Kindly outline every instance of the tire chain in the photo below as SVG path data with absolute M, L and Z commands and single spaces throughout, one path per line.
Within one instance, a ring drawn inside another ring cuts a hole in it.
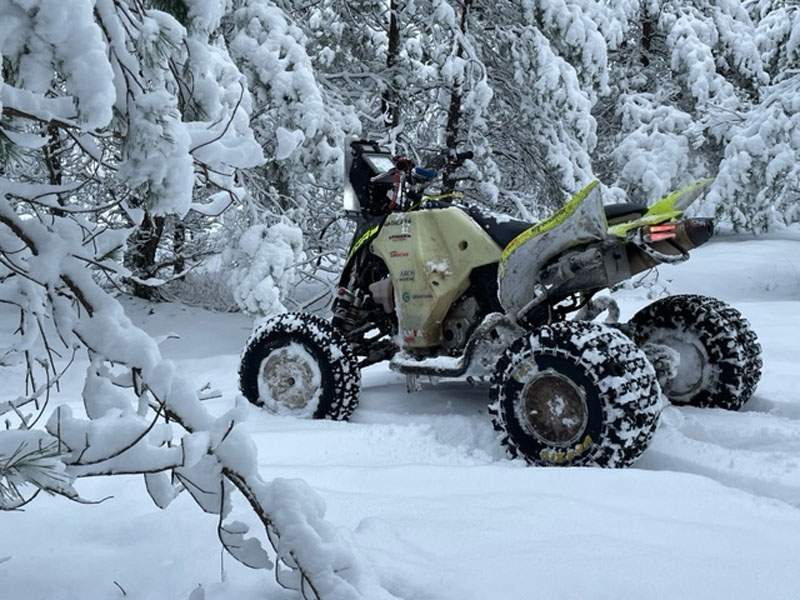
M 727 391 L 724 397 L 714 400 L 712 395 L 719 387 L 709 391 L 707 395 L 691 405 L 703 407 L 712 406 L 737 411 L 753 394 L 760 378 L 762 364 L 761 347 L 749 323 L 739 311 L 719 299 L 695 294 L 685 294 L 667 297 L 652 303 L 635 314 L 631 321 L 634 327 L 637 342 L 643 342 L 641 334 L 648 326 L 689 329 L 696 323 L 703 326 L 709 337 L 708 341 L 723 340 L 733 332 L 736 344 L 709 344 L 706 350 L 721 368 L 727 370 L 728 374 L 719 384 Z
M 715 298 L 710 298 L 698 295 L 692 295 L 693 298 L 705 298 L 729 323 L 736 330 L 740 345 L 744 352 L 744 362 L 743 385 L 742 396 L 751 397 L 760 380 L 763 363 L 761 356 L 762 349 L 756 334 L 752 329 L 748 320 L 736 309 L 726 303 Z
M 604 466 L 611 465 L 621 467 L 631 465 L 640 454 L 640 450 L 647 447 L 655 432 L 658 417 L 652 418 L 653 413 L 659 414 L 661 409 L 661 396 L 653 367 L 635 344 L 618 330 L 590 322 L 570 321 L 556 323 L 520 337 L 501 355 L 492 378 L 489 411 L 501 442 L 509 451 L 512 456 L 524 458 L 529 464 L 535 464 L 535 460 L 525 455 L 509 434 L 500 416 L 500 394 L 501 384 L 519 362 L 512 362 L 514 358 L 530 359 L 535 349 L 542 348 L 550 350 L 549 354 L 572 360 L 585 354 L 586 350 L 595 350 L 604 356 L 601 361 L 591 362 L 580 359 L 580 364 L 585 367 L 587 376 L 598 385 L 601 394 L 611 393 L 610 409 L 625 412 L 621 398 L 632 392 L 646 398 L 646 404 L 630 423 L 630 416 L 622 419 L 628 430 L 639 430 L 633 440 L 626 441 L 616 429 L 609 429 L 604 418 L 603 436 L 601 453 L 591 455 L 592 461 Z M 609 376 L 615 379 L 623 376 L 627 379 L 620 385 L 605 379 Z M 577 335 L 585 340 L 580 346 L 573 340 Z M 617 357 L 614 362 L 607 362 L 613 357 Z
M 329 363 L 335 380 L 343 382 L 343 398 L 336 410 L 325 415 L 325 419 L 340 420 L 348 420 L 357 406 L 360 392 L 360 371 L 357 360 L 350 345 L 340 331 L 323 318 L 307 313 L 290 312 L 282 314 L 270 319 L 257 328 L 248 339 L 241 356 L 238 374 L 240 382 L 242 381 L 244 363 L 243 359 L 253 346 L 259 344 L 263 338 L 274 333 L 290 334 L 294 332 L 306 333 L 314 343 L 319 346 Z M 330 351 L 332 345 L 343 355 L 338 357 Z M 301 322 L 301 327 L 296 326 L 297 321 Z

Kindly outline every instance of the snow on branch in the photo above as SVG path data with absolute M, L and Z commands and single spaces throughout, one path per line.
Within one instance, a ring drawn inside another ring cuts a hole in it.
M 61 459 L 61 446 L 58 440 L 42 431 L 23 430 L 0 431 L 0 510 L 11 510 L 19 508 L 31 500 L 41 491 L 65 496 L 74 499 L 79 497 L 72 485 L 75 477 L 70 474 Z M 31 498 L 25 498 L 25 487 L 33 486 L 36 490 Z
M 324 503 L 307 485 L 293 481 L 264 481 L 259 475 L 256 447 L 240 424 L 246 417 L 249 405 L 242 399 L 227 413 L 217 418 L 204 409 L 193 386 L 177 373 L 173 364 L 162 359 L 155 341 L 129 321 L 119 304 L 96 283 L 86 262 L 79 259 L 87 252 L 70 234 L 69 217 L 60 217 L 47 224 L 17 215 L 4 192 L 0 197 L 0 255 L 16 267 L 16 281 L 42 310 L 63 341 L 79 340 L 91 359 L 83 396 L 86 418 L 75 417 L 67 406 L 60 406 L 50 415 L 46 432 L 24 428 L 0 431 L 0 477 L 3 506 L 12 508 L 22 503 L 22 484 L 77 499 L 71 484 L 77 477 L 102 474 L 145 473 L 148 491 L 159 506 L 165 506 L 179 489 L 153 474 L 169 472 L 205 511 L 220 515 L 219 535 L 224 547 L 236 558 L 255 568 L 275 568 L 280 584 L 302 592 L 305 598 L 390 598 L 324 517 Z M 225 523 L 234 489 L 244 497 L 260 521 L 277 557 L 274 563 L 240 522 Z
M 223 201 L 244 198 L 238 171 L 264 162 L 251 128 L 252 99 L 241 71 L 235 65 L 217 31 L 227 3 L 189 2 L 187 25 L 139 0 L 79 0 L 68 5 L 58 0 L 0 1 L 0 109 L 0 150 L 10 159 L 0 164 L 0 301 L 20 311 L 17 328 L 3 333 L 0 364 L 20 369 L 26 390 L 22 396 L 0 399 L 0 498 L 3 508 L 19 508 L 43 491 L 82 501 L 72 486 L 77 477 L 143 473 L 147 490 L 158 507 L 166 507 L 177 494 L 188 492 L 202 510 L 219 515 L 219 542 L 236 558 L 252 568 L 275 568 L 277 580 L 308 598 L 390 598 L 324 517 L 324 503 L 305 484 L 283 481 L 266 482 L 260 477 L 255 446 L 241 426 L 249 407 L 243 400 L 219 418 L 207 412 L 193 386 L 162 358 L 155 341 L 131 324 L 121 307 L 98 282 L 134 275 L 118 262 L 132 229 L 154 215 L 185 215 L 191 206 L 208 210 L 225 208 Z M 51 407 L 53 390 L 75 355 L 85 352 L 89 361 L 82 395 L 84 415 L 65 405 Z M 249 534 L 246 526 L 230 517 L 233 494 L 243 497 L 261 523 L 260 534 Z M 319 149 L 327 162 L 337 163 L 340 155 L 326 149 L 327 125 L 319 110 L 304 116 L 306 131 L 319 133 Z M 314 77 L 307 69 L 302 83 L 313 93 Z M 302 44 L 297 44 L 295 61 L 302 64 Z M 259 539 L 272 545 L 269 553 Z
M 24 87 L 15 87 L 5 81 L 0 88 L 0 105 L 32 115 L 41 120 L 73 120 L 90 131 L 107 126 L 112 118 L 112 109 L 116 96 L 112 80 L 113 76 L 101 30 L 94 17 L 92 0 L 77 0 L 67 3 L 57 0 L 33 0 L 25 3 L 5 2 L 0 5 L 0 36 L 3 40 L 3 55 L 17 65 L 18 80 L 24 82 Z M 46 94 L 53 83 L 57 71 L 64 75 L 64 86 L 71 95 L 53 99 Z M 44 65 L 54 65 L 52 70 Z
M 719 174 L 706 199 L 706 206 L 724 217 L 737 229 L 764 231 L 800 221 L 800 162 L 800 73 L 769 88 L 761 103 L 747 114 L 743 124 L 735 133 L 726 149 L 724 158 L 720 166 Z M 745 207 L 738 200 L 743 194 L 751 200 Z

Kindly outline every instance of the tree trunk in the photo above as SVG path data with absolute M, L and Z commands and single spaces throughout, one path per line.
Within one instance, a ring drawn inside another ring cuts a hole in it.
M 642 12 L 641 22 L 642 28 L 640 62 L 645 67 L 649 65 L 650 61 L 650 54 L 655 27 L 654 26 L 653 17 L 645 7 Z
M 161 216 L 152 217 L 149 213 L 145 213 L 144 219 L 139 227 L 130 238 L 125 262 L 137 280 L 130 280 L 131 291 L 134 296 L 148 300 L 155 300 L 159 299 L 157 288 L 138 281 L 147 279 L 156 276 L 156 261 L 157 251 L 164 231 L 165 217 Z
M 185 269 L 185 258 L 183 254 L 186 246 L 186 236 L 187 228 L 184 223 L 176 219 L 174 223 L 173 240 L 173 250 L 175 255 L 174 268 L 173 267 L 174 275 L 176 276 L 180 275 L 179 280 L 184 278 L 181 274 Z
M 464 84 L 463 79 L 454 83 L 451 93 L 445 132 L 445 142 L 447 150 L 455 153 L 458 140 L 459 129 L 462 113 L 462 100 Z M 443 193 L 453 192 L 456 182 L 454 175 L 455 167 L 448 161 L 443 172 Z M 460 24 L 460 31 L 462 35 L 466 35 L 469 11 L 473 0 L 464 0 Z M 460 38 L 457 43 L 456 56 L 461 59 L 464 54 L 464 48 Z
M 51 185 L 56 186 L 62 185 L 64 168 L 62 161 L 62 156 L 65 152 L 64 144 L 58 127 L 52 123 L 46 126 L 47 143 L 42 148 L 44 160 L 48 173 L 48 180 Z M 62 194 L 57 194 L 57 201 L 60 206 L 66 206 L 66 201 Z M 61 217 L 66 216 L 66 212 L 57 209 L 53 209 L 53 213 L 57 216 Z
M 48 124 L 46 131 L 48 137 L 48 141 L 43 147 L 44 159 L 48 172 L 48 180 L 51 185 L 60 186 L 63 181 L 63 170 L 61 160 L 61 155 L 64 149 L 58 128 L 52 124 Z
M 388 36 L 388 44 L 386 62 L 388 77 L 388 82 L 382 94 L 381 101 L 381 111 L 384 116 L 384 121 L 387 128 L 395 128 L 399 123 L 399 108 L 396 95 L 394 88 L 394 68 L 400 43 L 399 26 L 397 15 L 399 0 L 391 0 L 390 5 L 390 18 Z

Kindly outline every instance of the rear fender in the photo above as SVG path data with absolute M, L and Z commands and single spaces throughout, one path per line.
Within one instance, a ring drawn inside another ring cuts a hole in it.
M 511 241 L 503 251 L 498 276 L 499 301 L 508 314 L 516 315 L 537 296 L 537 291 L 541 284 L 540 278 L 542 267 L 554 257 L 575 246 L 606 240 L 608 228 L 597 181 L 593 181 L 550 218 L 528 228 Z
M 653 204 L 641 218 L 631 221 L 618 224 L 609 228 L 609 233 L 620 238 L 624 238 L 632 231 L 643 226 L 657 224 L 678 219 L 691 204 L 704 193 L 714 180 L 707 178 L 698 181 L 690 185 L 673 192 Z

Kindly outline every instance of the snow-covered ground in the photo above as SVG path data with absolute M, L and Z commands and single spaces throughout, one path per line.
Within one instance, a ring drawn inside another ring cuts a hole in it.
M 764 373 L 755 396 L 740 413 L 667 407 L 652 446 L 634 468 L 625 470 L 530 468 L 506 458 L 490 427 L 485 390 L 448 380 L 409 397 L 403 379 L 380 364 L 364 371 L 361 404 L 350 423 L 305 421 L 252 411 L 247 424 L 258 446 L 263 478 L 303 478 L 326 500 L 328 518 L 375 569 L 384 585 L 397 596 L 410 600 L 476 600 L 528 598 L 769 599 L 800 597 L 800 387 L 800 234 L 779 238 L 718 240 L 695 252 L 688 264 L 663 268 L 649 290 L 714 295 L 739 308 L 757 331 L 764 350 Z M 41 497 L 20 512 L 0 513 L 0 599 L 5 600 L 187 599 L 201 585 L 206 599 L 269 600 L 297 597 L 277 586 L 270 572 L 248 570 L 220 552 L 214 516 L 203 514 L 189 498 L 180 498 L 162 512 L 149 500 L 140 477 L 114 477 L 79 481 L 78 488 L 85 498 L 106 501 L 86 507 L 60 498 Z M 173 304 L 153 306 L 127 301 L 130 316 L 152 334 L 179 333 L 161 346 L 200 387 L 208 381 L 223 394 L 208 405 L 220 414 L 234 403 L 239 353 L 252 325 L 246 317 L 211 313 Z M 60 398 L 78 406 L 84 370 L 77 364 L 63 385 Z M 644 288 L 617 292 L 624 318 L 648 302 Z M 0 389 L 13 390 L 19 385 L 18 372 L 0 369 Z

